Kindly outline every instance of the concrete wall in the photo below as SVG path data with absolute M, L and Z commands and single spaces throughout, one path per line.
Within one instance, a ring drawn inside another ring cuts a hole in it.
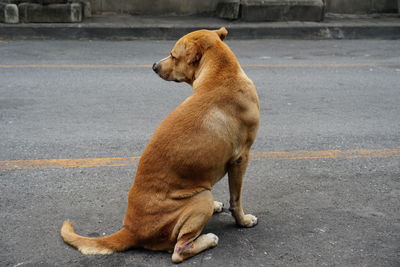
M 111 12 L 147 15 L 180 15 L 203 14 L 214 14 L 217 6 L 221 0 L 91 0 L 92 10 L 95 13 Z
M 217 7 L 218 3 L 230 1 L 241 1 L 239 0 L 90 0 L 92 6 L 92 10 L 95 14 L 107 12 L 132 14 L 151 15 L 186 15 L 199 14 L 214 15 Z M 397 12 L 398 5 L 396 0 L 325 0 L 327 12 L 340 13 L 348 13 Z
M 334 13 L 368 13 L 397 12 L 398 4 L 398 0 L 326 0 L 326 11 Z

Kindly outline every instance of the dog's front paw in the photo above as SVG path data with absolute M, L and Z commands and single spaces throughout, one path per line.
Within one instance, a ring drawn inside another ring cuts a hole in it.
M 219 213 L 223 211 L 223 208 L 224 204 L 220 202 L 216 201 L 214 201 L 214 213 Z
M 248 215 L 244 215 L 243 220 L 238 224 L 241 225 L 243 227 L 247 227 L 247 228 L 255 226 L 258 222 L 258 221 L 257 217 L 254 216 L 250 214 L 246 214 Z

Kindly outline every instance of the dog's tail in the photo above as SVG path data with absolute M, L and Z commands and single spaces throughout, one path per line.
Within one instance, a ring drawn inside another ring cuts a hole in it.
M 108 236 L 101 237 L 97 238 L 90 238 L 81 236 L 75 233 L 72 223 L 65 220 L 61 228 L 61 235 L 64 241 L 70 245 L 76 248 L 83 254 L 110 254 L 114 252 L 122 251 L 132 247 L 135 245 L 135 240 L 133 236 L 127 229 L 123 228 L 117 232 Z

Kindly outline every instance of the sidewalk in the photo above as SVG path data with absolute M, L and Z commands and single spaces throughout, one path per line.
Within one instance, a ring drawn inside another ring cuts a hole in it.
M 231 21 L 210 17 L 200 17 L 196 16 L 184 17 L 156 17 L 121 15 L 95 16 L 86 19 L 81 23 L 64 23 L 0 24 L 0 40 L 47 39 L 82 39 L 123 40 L 146 39 L 173 40 L 193 30 L 204 28 L 215 29 L 223 26 L 229 29 L 229 39 L 255 39 L 270 38 L 293 39 L 400 39 L 400 16 L 395 14 L 351 15 L 326 14 L 324 22 L 301 22 L 297 21 L 285 22 L 253 22 Z

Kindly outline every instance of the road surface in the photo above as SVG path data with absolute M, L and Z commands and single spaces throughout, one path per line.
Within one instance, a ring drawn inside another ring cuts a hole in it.
M 355 40 L 337 41 L 272 40 L 228 41 L 244 68 L 257 87 L 261 103 L 261 125 L 245 180 L 244 199 L 245 210 L 257 216 L 260 224 L 251 229 L 238 229 L 227 210 L 213 217 L 204 232 L 214 232 L 220 239 L 219 245 L 185 262 L 180 266 L 400 266 L 400 41 Z M 85 256 L 63 243 L 59 235 L 59 229 L 64 219 L 75 221 L 77 233 L 96 236 L 113 233 L 121 227 L 128 189 L 133 179 L 137 161 L 155 128 L 169 112 L 192 93 L 190 86 L 161 80 L 150 68 L 152 63 L 168 55 L 173 43 L 168 41 L 1 41 L 0 46 L 0 226 L 0 266 L 172 266 L 169 253 L 133 250 L 108 256 Z M 223 179 L 213 190 L 214 199 L 224 202 L 226 209 L 229 203 L 227 181 Z

